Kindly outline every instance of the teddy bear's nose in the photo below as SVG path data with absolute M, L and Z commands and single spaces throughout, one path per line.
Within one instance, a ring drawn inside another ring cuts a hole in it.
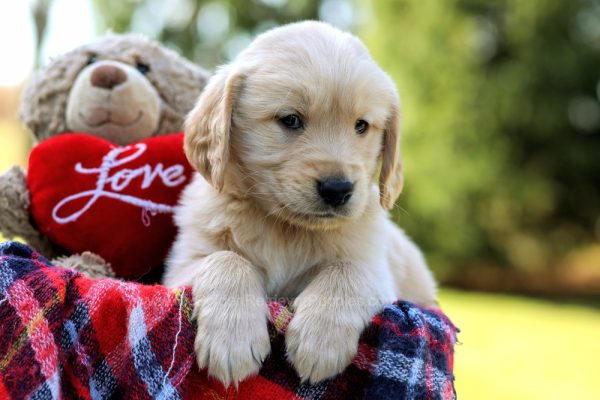
M 117 86 L 126 81 L 127 77 L 126 73 L 122 69 L 112 65 L 104 65 L 96 68 L 92 73 L 91 78 L 91 82 L 93 86 L 107 89 L 111 89 Z

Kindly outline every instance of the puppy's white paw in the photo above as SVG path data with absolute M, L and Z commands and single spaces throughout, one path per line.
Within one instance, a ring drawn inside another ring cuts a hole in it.
M 286 331 L 287 357 L 298 373 L 302 381 L 308 381 L 313 384 L 334 376 L 342 372 L 350 363 L 357 352 L 358 340 L 362 330 L 362 324 L 357 322 L 355 318 L 348 318 L 338 315 L 333 315 L 313 310 L 313 312 L 303 311 L 297 311 Z
M 229 307 L 221 303 L 218 308 L 210 301 L 198 301 L 194 308 L 194 316 L 197 322 L 197 332 L 195 340 L 195 351 L 199 368 L 208 368 L 208 374 L 219 380 L 226 386 L 233 384 L 237 387 L 238 383 L 248 377 L 257 374 L 264 360 L 270 352 L 270 343 L 265 310 L 259 306 L 252 310 L 247 307 Z

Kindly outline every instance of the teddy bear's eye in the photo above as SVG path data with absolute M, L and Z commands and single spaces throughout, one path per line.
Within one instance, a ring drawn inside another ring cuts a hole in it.
M 142 74 L 145 75 L 150 71 L 150 66 L 146 64 L 139 62 L 136 65 L 137 70 Z
M 93 54 L 89 56 L 87 63 L 87 65 L 90 65 L 96 62 L 97 60 L 97 55 Z

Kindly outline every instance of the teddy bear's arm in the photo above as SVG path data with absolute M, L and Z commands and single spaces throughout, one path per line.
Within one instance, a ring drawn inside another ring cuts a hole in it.
M 26 182 L 26 175 L 20 167 L 15 166 L 0 177 L 0 234 L 8 239 L 20 237 L 48 259 L 54 259 L 54 264 L 74 269 L 90 277 L 115 277 L 112 268 L 102 258 L 89 252 L 67 256 L 44 235 L 33 226 L 29 215 L 30 197 Z
M 101 257 L 93 253 L 87 251 L 80 254 L 75 254 L 68 256 L 62 256 L 52 260 L 53 264 L 63 267 L 74 269 L 90 278 L 114 278 L 115 274 L 110 265 Z
M 4 174 L 0 176 L 0 234 L 8 239 L 16 237 L 20 237 L 42 254 L 48 258 L 53 258 L 61 254 L 60 250 L 50 242 L 48 238 L 36 229 L 31 222 L 29 211 L 30 201 L 30 197 L 26 182 L 25 174 L 20 167 L 14 166 Z

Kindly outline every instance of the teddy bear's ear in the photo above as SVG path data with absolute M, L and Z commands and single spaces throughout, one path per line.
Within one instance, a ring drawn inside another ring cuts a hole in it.
M 81 49 L 77 49 L 54 59 L 37 73 L 27 86 L 22 97 L 20 111 L 21 120 L 34 134 L 38 140 L 43 140 L 60 133 L 68 131 L 66 124 L 66 107 L 70 89 L 80 70 L 86 65 L 89 55 Z
M 122 35 L 122 41 L 129 45 L 127 51 L 129 56 L 141 60 L 149 66 L 149 71 L 146 76 L 159 93 L 161 100 L 161 116 L 158 128 L 155 135 L 170 133 L 182 130 L 182 126 L 186 115 L 193 107 L 198 97 L 206 85 L 210 76 L 209 72 L 187 60 L 174 51 L 137 34 Z
M 210 80 L 195 106 L 186 119 L 185 124 L 185 143 L 184 148 L 189 161 L 208 182 L 216 189 L 220 191 L 224 185 L 225 169 L 229 159 L 229 148 L 231 129 L 232 109 L 238 89 L 243 78 L 243 74 L 236 72 L 231 73 L 225 68 L 217 72 Z
M 163 102 L 161 118 L 156 134 L 163 134 L 181 131 L 183 123 L 187 114 L 193 107 L 198 97 L 206 85 L 210 76 L 207 71 L 181 58 L 180 62 L 172 64 L 171 76 L 170 80 L 167 76 L 160 76 L 156 79 L 161 81 L 155 84 Z

